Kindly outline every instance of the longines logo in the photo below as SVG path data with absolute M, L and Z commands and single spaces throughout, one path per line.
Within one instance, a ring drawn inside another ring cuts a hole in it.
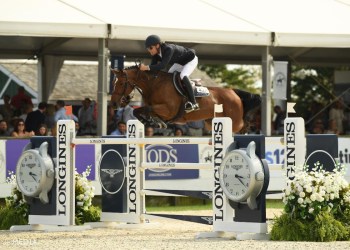
M 113 176 L 121 172 L 123 172 L 123 170 L 119 169 L 102 169 L 100 170 L 108 174 L 109 174 L 110 178 L 111 178 L 115 177 Z
M 123 158 L 118 151 L 113 149 L 110 149 L 104 152 L 100 160 L 99 166 L 100 172 L 99 170 L 99 175 L 100 183 L 104 191 L 110 194 L 115 194 L 119 192 L 123 187 L 125 180 L 125 164 Z
M 238 171 L 240 169 L 244 166 L 242 165 L 232 165 L 233 168 Z

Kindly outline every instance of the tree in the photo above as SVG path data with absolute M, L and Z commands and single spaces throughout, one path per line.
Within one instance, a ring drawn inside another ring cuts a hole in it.
M 261 78 L 261 74 L 257 68 L 252 66 L 243 66 L 235 67 L 232 69 L 228 69 L 227 65 L 200 65 L 197 67 L 201 70 L 206 72 L 211 78 L 215 79 L 216 82 L 221 83 L 226 87 L 236 88 L 239 89 L 244 90 L 255 93 L 259 93 L 260 89 L 254 85 Z

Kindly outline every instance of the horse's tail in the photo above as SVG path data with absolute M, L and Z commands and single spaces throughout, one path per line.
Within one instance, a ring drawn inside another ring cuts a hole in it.
M 243 132 L 248 129 L 249 125 L 250 116 L 252 115 L 260 108 L 262 100 L 260 95 L 251 93 L 242 90 L 234 89 L 235 93 L 239 96 L 243 104 L 243 118 L 245 125 L 242 131 Z

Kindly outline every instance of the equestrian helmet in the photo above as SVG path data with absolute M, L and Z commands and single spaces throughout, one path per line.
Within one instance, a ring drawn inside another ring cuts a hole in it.
M 151 35 L 147 37 L 145 41 L 145 48 L 149 48 L 151 46 L 161 43 L 161 40 L 159 36 L 155 35 Z

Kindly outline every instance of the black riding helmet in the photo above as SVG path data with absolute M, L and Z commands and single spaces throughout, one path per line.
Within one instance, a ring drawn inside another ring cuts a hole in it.
M 162 42 L 161 41 L 161 40 L 159 36 L 155 35 L 151 35 L 147 37 L 145 41 L 145 48 L 149 48 L 151 46 L 155 45 Z

